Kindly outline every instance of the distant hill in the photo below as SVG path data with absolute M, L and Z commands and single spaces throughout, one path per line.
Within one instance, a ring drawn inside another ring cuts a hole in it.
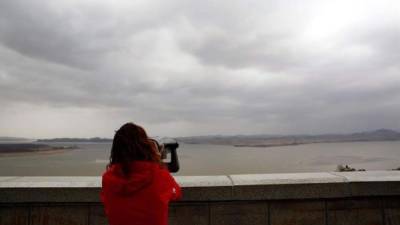
M 313 135 L 246 135 L 224 136 L 219 135 L 215 136 L 204 136 L 182 137 L 176 138 L 178 142 L 193 144 L 207 144 L 228 145 L 232 145 L 238 147 L 267 147 L 291 145 L 318 143 L 345 142 L 372 141 L 395 141 L 400 140 L 400 133 L 396 131 L 387 129 L 379 129 L 377 130 L 346 134 L 335 134 Z
M 92 138 L 62 138 L 44 139 L 38 139 L 37 142 L 49 142 L 47 143 L 54 142 L 92 142 L 99 143 L 112 142 L 112 139 L 104 138 L 94 137 Z
M 386 140 L 399 140 L 400 138 L 400 133 L 392 130 L 386 129 L 378 129 L 380 130 L 376 130 L 367 132 L 355 133 L 351 134 L 351 137 L 356 138 L 358 138 L 362 140 Z

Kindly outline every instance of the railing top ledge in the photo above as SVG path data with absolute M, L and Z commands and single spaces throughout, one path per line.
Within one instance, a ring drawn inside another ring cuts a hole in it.
M 344 183 L 367 182 L 400 182 L 400 171 L 361 171 L 359 172 L 330 172 L 308 173 L 285 173 L 263 174 L 244 174 L 230 175 L 208 176 L 175 176 L 175 178 L 182 187 L 208 187 L 231 186 L 275 185 L 304 184 Z M 101 176 L 4 176 L 0 177 L 0 189 L 9 188 L 70 188 L 78 187 L 85 188 L 101 188 Z
M 337 198 L 369 196 L 400 196 L 400 171 L 366 171 L 362 172 L 350 172 L 292 173 L 259 174 L 224 175 L 218 176 L 175 176 L 177 181 L 183 189 L 185 201 L 256 200 L 283 199 Z M 75 176 L 37 177 L 0 177 L 0 203 L 19 202 L 98 202 L 101 185 L 101 176 Z

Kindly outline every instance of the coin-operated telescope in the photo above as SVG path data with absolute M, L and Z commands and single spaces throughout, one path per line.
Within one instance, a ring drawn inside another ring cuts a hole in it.
M 161 158 L 163 162 L 171 173 L 175 173 L 179 171 L 180 166 L 179 165 L 179 161 L 177 151 L 177 147 L 178 149 L 179 145 L 177 141 L 171 138 L 162 138 L 158 139 L 152 139 L 155 143 L 161 155 Z

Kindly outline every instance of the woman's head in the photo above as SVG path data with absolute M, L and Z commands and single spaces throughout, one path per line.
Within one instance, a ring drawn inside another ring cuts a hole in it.
M 149 139 L 144 129 L 141 127 L 133 123 L 126 123 L 118 130 L 116 132 L 113 140 L 110 158 L 110 162 L 108 167 L 114 164 L 118 163 L 122 165 L 123 173 L 127 176 L 129 173 L 129 163 L 133 161 L 140 160 L 157 162 L 161 162 L 160 156 L 153 141 Z

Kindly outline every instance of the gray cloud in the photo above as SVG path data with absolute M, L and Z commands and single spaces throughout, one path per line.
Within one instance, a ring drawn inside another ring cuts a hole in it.
M 397 116 L 400 112 L 399 48 L 397 44 L 400 34 L 400 18 L 396 13 L 400 6 L 395 0 L 377 5 L 372 1 L 337 2 L 311 1 L 305 2 L 265 1 L 201 1 L 177 1 L 160 1 L 133 2 L 51 1 L 1 1 L 0 7 L 0 102 L 3 108 L 0 112 L 0 135 L 15 136 L 106 136 L 123 122 L 132 120 L 142 124 L 154 135 L 177 135 L 253 133 L 310 133 L 345 132 L 384 127 L 400 129 Z M 30 128 L 20 134 L 23 125 Z M 73 131 L 79 126 L 79 134 Z

